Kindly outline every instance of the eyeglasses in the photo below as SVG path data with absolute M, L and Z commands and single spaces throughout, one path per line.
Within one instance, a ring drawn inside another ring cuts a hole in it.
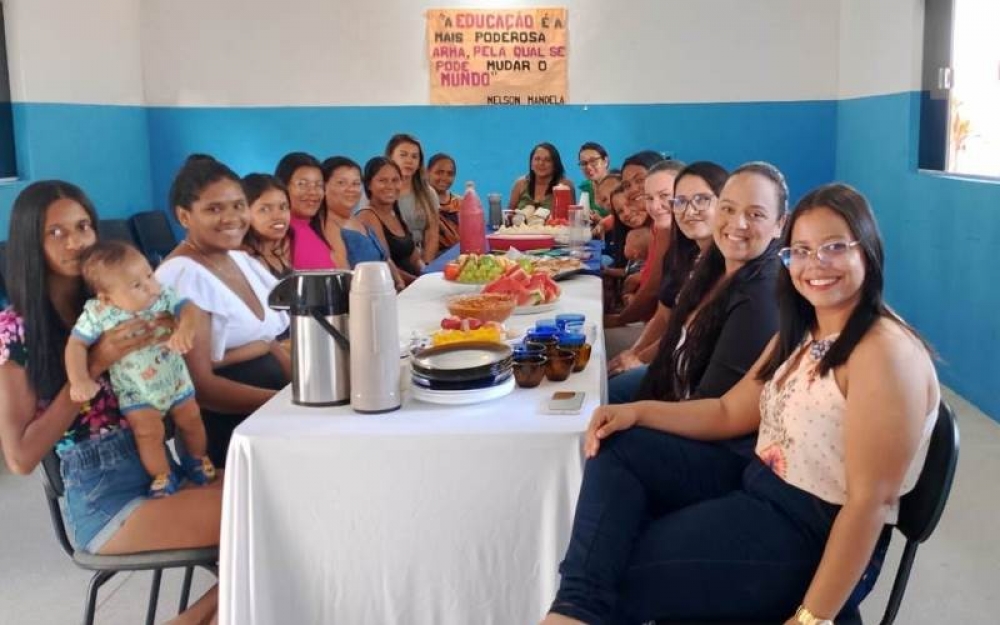
M 302 191 L 309 190 L 321 190 L 323 187 L 323 181 L 311 181 L 303 179 L 299 179 L 293 182 L 293 186 L 298 190 Z
M 796 265 L 804 265 L 810 257 L 815 256 L 819 262 L 833 262 L 845 256 L 849 250 L 861 243 L 856 241 L 832 241 L 820 246 L 815 250 L 802 246 L 786 247 L 779 250 L 778 254 L 781 261 L 786 268 Z
M 699 212 L 706 210 L 714 200 L 716 196 L 709 194 L 696 194 L 690 197 L 680 196 L 676 196 L 670 201 L 670 205 L 675 213 L 682 216 L 689 206 Z
M 599 156 L 588 159 L 582 159 L 577 163 L 581 168 L 590 167 L 595 167 L 605 158 L 603 157 Z

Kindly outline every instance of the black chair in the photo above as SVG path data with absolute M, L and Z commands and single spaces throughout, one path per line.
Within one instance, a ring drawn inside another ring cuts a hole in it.
M 937 423 L 932 434 L 924 467 L 914 489 L 900 500 L 899 515 L 896 528 L 907 539 L 882 620 L 880 625 L 890 625 L 895 620 L 905 592 L 918 546 L 927 540 L 936 528 L 948 499 L 956 470 L 959 453 L 959 431 L 954 413 L 943 400 L 939 407 Z
M 942 400 L 939 406 L 938 418 L 931 436 L 925 463 L 914 489 L 900 499 L 899 512 L 896 528 L 905 537 L 906 541 L 881 624 L 890 625 L 895 621 L 905 592 L 918 546 L 929 538 L 937 526 L 949 496 L 956 470 L 959 453 L 959 433 L 955 416 L 950 407 Z M 836 619 L 837 625 L 862 625 L 862 620 L 857 610 Z M 691 625 L 695 624 L 670 621 L 669 625 Z M 659 621 L 657 625 L 668 625 L 667 621 Z M 742 620 L 738 625 L 751 625 Z
M 166 213 L 158 210 L 152 210 L 135 214 L 130 218 L 139 246 L 155 268 L 176 246 L 177 242 Z
M 65 495 L 60 470 L 60 459 L 53 450 L 43 460 L 41 473 L 51 519 L 58 539 L 63 549 L 79 567 L 96 572 L 90 581 L 84 616 L 84 625 L 93 625 L 95 616 L 97 596 L 100 587 L 120 571 L 153 571 L 146 621 L 147 625 L 154 624 L 163 569 L 184 568 L 185 572 L 178 612 L 182 612 L 187 608 L 194 567 L 199 566 L 208 570 L 217 576 L 218 547 L 154 551 L 121 555 L 98 555 L 76 550 L 69 541 L 59 501 Z
M 139 247 L 131 227 L 126 219 L 103 219 L 98 222 L 98 232 L 100 240 L 115 240 L 124 242 L 134 246 Z

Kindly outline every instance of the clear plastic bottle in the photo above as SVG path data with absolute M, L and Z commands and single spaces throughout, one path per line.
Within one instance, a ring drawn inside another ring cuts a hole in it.
M 488 251 L 486 237 L 485 217 L 482 205 L 474 186 L 474 182 L 466 182 L 466 190 L 460 203 L 459 216 L 459 226 L 460 248 L 462 254 L 474 253 L 479 254 L 484 254 Z

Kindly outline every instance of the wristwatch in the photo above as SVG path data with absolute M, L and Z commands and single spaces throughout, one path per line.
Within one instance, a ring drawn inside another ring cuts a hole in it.
M 833 620 L 829 619 L 821 619 L 812 614 L 804 605 L 800 605 L 795 614 L 795 620 L 802 625 L 835 625 Z

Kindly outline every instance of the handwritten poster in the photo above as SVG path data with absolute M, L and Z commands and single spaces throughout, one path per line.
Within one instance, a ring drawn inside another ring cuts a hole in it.
M 432 9 L 427 12 L 427 32 L 431 103 L 467 105 L 514 105 L 565 104 L 567 95 L 567 10 L 562 8 L 519 8 L 515 9 Z

